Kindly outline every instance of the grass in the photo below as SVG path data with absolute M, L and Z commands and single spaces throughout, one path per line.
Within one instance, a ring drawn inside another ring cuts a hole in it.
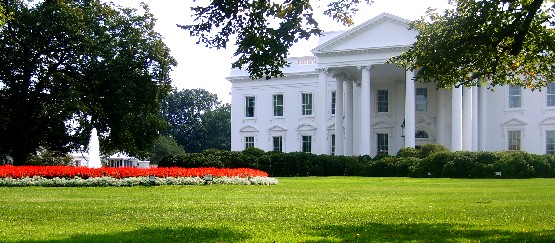
M 280 184 L 275 186 L 234 186 L 228 185 L 186 186 L 79 188 L 46 188 L 42 187 L 0 188 L 0 241 L 9 242 L 254 242 L 522 242 L 555 242 L 555 179 L 505 180 L 429 179 L 394 178 L 330 177 L 311 177 L 307 178 L 280 178 Z

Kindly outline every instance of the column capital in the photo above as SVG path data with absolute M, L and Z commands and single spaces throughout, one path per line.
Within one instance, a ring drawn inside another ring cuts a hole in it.
M 343 72 L 340 73 L 335 73 L 331 76 L 334 78 L 339 81 L 345 82 L 349 81 L 353 81 L 356 79 L 350 75 L 347 74 Z
M 314 69 L 318 72 L 322 72 L 327 73 L 329 72 L 329 68 L 319 68 L 321 67 Z
M 366 69 L 370 69 L 371 67 L 371 65 L 359 65 L 361 66 L 357 66 L 358 71 L 359 70 Z

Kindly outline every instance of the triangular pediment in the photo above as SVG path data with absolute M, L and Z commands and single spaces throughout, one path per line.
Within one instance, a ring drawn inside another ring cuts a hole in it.
M 297 131 L 305 131 L 316 130 L 316 127 L 314 125 L 306 123 L 305 123 L 298 125 L 296 128 Z
M 258 132 L 259 130 L 255 127 L 251 125 L 246 125 L 240 128 L 240 132 Z
M 384 49 L 388 48 L 410 46 L 415 42 L 417 33 L 416 31 L 408 29 L 408 24 L 410 21 L 394 15 L 386 13 L 383 13 L 331 39 L 321 44 L 312 50 L 314 54 L 331 52 L 352 51 L 363 50 Z
M 270 131 L 286 131 L 287 129 L 279 125 L 274 125 L 269 128 L 267 129 Z
M 519 119 L 514 118 L 509 120 L 508 120 L 502 123 L 501 125 L 504 126 L 523 126 L 527 125 L 527 123 Z
M 555 125 L 555 117 L 549 117 L 544 119 L 539 123 L 542 125 Z

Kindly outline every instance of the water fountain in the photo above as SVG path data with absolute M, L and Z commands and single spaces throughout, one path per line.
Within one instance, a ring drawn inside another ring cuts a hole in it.
M 88 165 L 89 168 L 99 168 L 102 166 L 100 160 L 99 144 L 99 140 L 96 128 L 93 128 L 91 132 L 88 151 L 89 158 Z

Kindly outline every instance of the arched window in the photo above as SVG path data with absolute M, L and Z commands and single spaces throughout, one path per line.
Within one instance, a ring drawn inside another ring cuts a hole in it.
M 429 138 L 429 136 L 427 132 L 423 130 L 417 130 L 415 133 L 415 138 Z

